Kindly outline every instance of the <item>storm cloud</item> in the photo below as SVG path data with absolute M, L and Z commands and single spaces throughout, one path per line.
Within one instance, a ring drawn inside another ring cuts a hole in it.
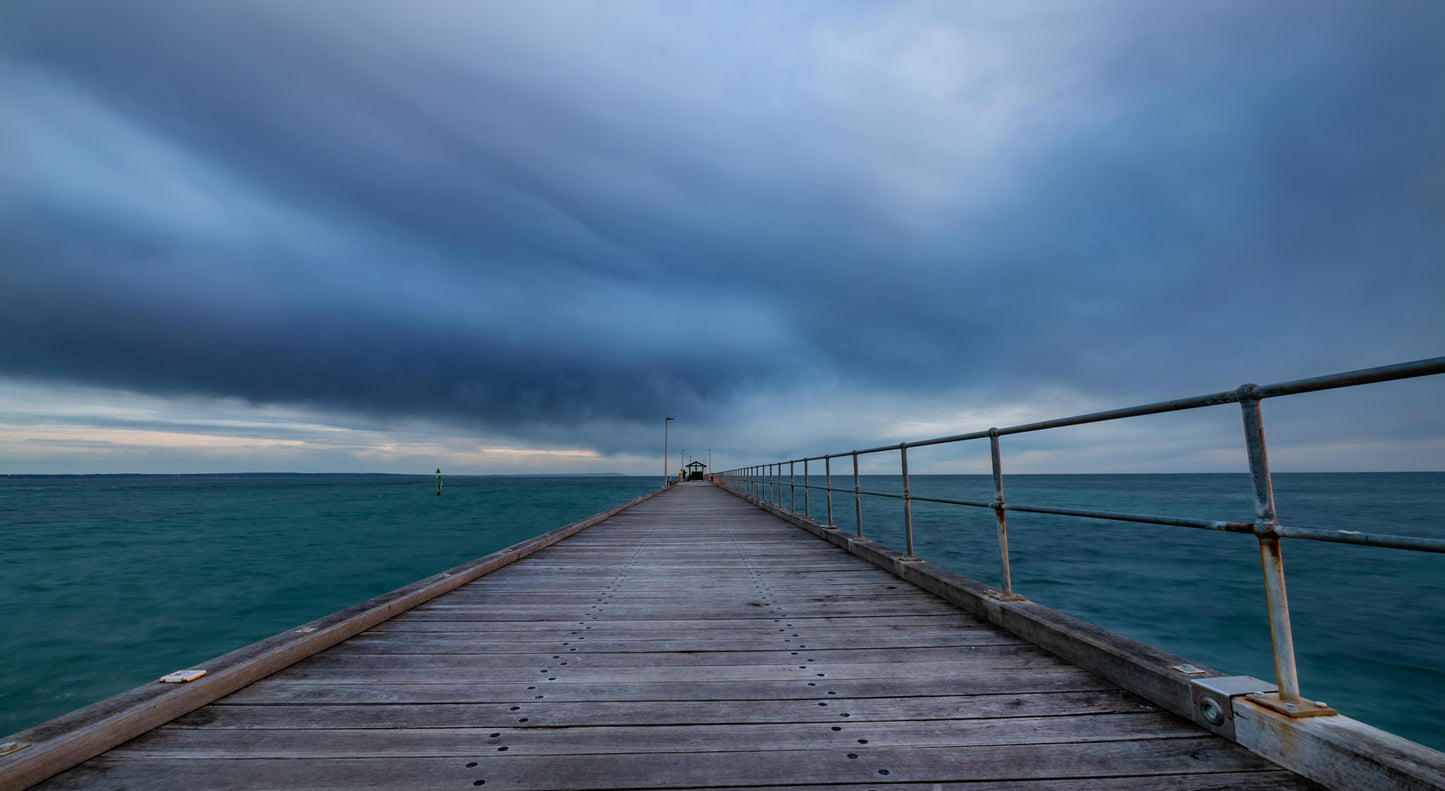
M 582 446 L 603 453 L 651 453 L 663 415 L 709 427 L 709 444 L 728 445 L 727 427 L 771 416 L 760 453 L 841 450 L 811 444 L 888 431 L 876 410 L 938 414 L 944 402 L 992 416 L 1115 405 L 1439 355 L 1445 331 L 1445 54 L 1436 41 L 1445 19 L 1439 3 L 1059 2 L 1005 8 L 993 3 L 245 2 L 6 3 L 0 38 L 0 374 L 22 382 L 87 385 L 164 397 L 216 397 L 330 413 L 347 422 L 423 420 L 539 446 Z M 1433 395 L 1406 403 L 1424 415 Z

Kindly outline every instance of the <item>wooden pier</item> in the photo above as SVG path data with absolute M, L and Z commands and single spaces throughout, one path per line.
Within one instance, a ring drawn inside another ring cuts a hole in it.
M 1026 789 L 1304 789 L 1318 786 L 966 612 L 705 482 L 677 485 L 578 533 L 404 612 L 38 784 L 38 789 L 595 789 L 786 788 Z

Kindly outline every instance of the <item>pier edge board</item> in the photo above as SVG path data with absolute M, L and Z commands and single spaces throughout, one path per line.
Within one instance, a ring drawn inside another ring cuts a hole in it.
M 1445 754 L 1342 715 L 1299 719 L 1290 718 L 1236 696 L 1231 701 L 1236 732 L 1226 732 L 1206 721 L 1196 705 L 1195 678 L 1222 677 L 1226 674 L 1026 600 L 1004 601 L 990 597 L 991 586 L 921 560 L 914 560 L 885 545 L 847 533 L 715 482 L 713 486 L 951 603 L 986 622 L 999 627 L 1067 661 L 1230 740 L 1264 758 L 1335 791 L 1376 791 L 1386 789 L 1445 791 Z M 1205 674 L 1187 677 L 1172 668 L 1191 663 Z
M 0 758 L 0 791 L 22 791 L 119 745 L 339 643 L 363 631 L 587 529 L 666 491 L 659 489 L 619 505 L 323 617 L 282 632 L 194 666 L 207 672 L 205 676 L 187 683 L 170 684 L 148 683 L 3 738 L 0 742 L 14 742 L 25 747 Z

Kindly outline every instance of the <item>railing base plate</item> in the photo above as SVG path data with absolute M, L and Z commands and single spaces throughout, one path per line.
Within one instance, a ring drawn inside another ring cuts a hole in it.
M 1255 692 L 1248 695 L 1248 700 L 1283 715 L 1293 718 L 1301 718 L 1338 715 L 1337 711 L 1321 702 L 1301 699 L 1297 701 L 1285 701 L 1276 693 Z
M 1006 602 L 1025 601 L 1026 597 L 1013 593 L 1004 594 L 1006 593 L 990 588 L 983 591 L 984 595 L 994 600 Z

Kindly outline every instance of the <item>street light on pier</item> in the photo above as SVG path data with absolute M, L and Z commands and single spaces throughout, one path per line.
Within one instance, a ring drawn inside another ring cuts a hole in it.
M 671 417 L 667 417 L 664 422 L 665 434 L 664 459 L 664 466 L 663 489 L 668 486 L 669 477 L 668 440 L 668 431 L 669 423 L 675 419 Z

